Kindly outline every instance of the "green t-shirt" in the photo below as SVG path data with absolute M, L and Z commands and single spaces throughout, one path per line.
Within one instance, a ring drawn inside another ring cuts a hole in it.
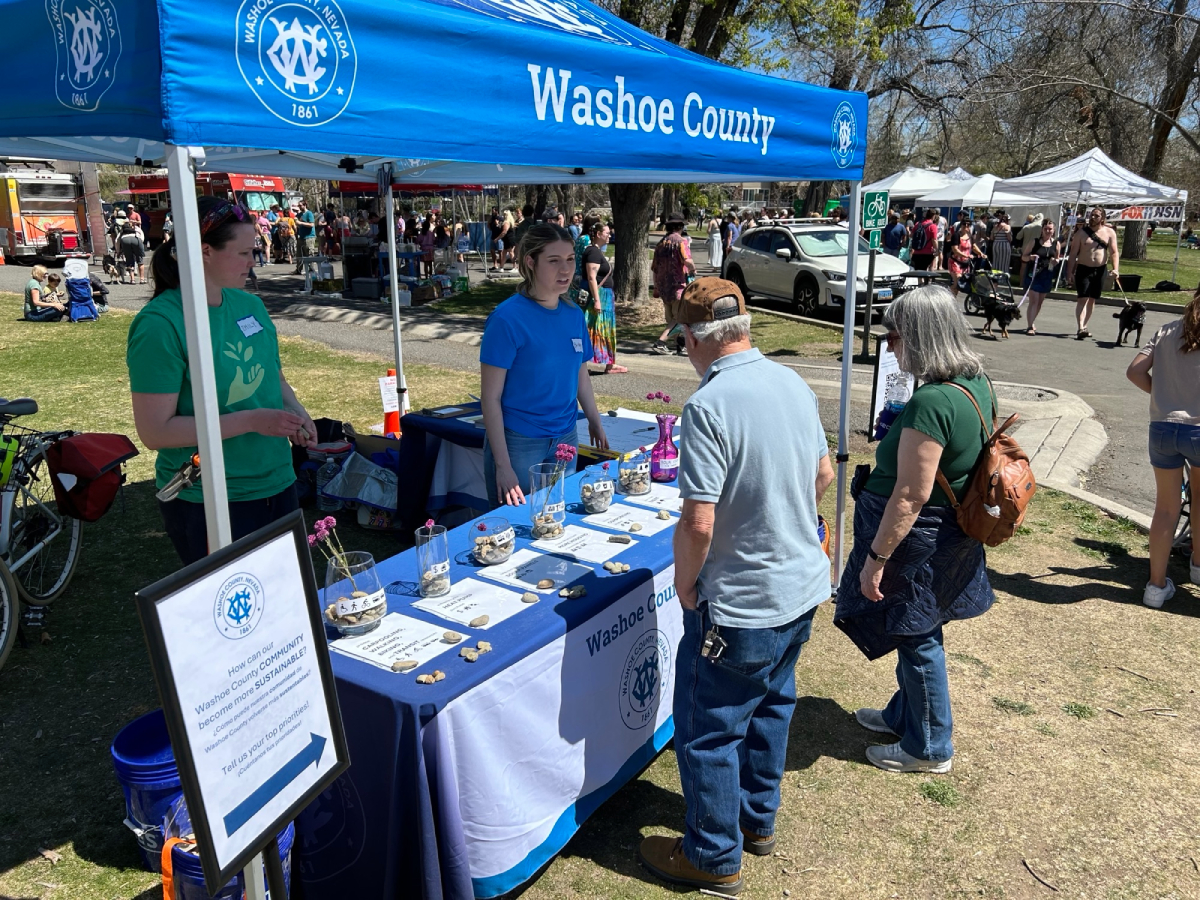
M 31 278 L 26 285 L 24 292 L 24 315 L 27 317 L 40 309 L 33 304 L 33 292 L 38 292 L 40 299 L 44 300 L 46 292 L 43 284 L 36 279 Z
M 238 289 L 224 289 L 221 306 L 208 307 L 220 414 L 249 409 L 283 409 L 277 333 L 260 298 Z M 160 293 L 135 316 L 128 333 L 127 360 L 132 393 L 179 393 L 177 414 L 191 417 L 195 411 L 189 372 L 184 318 L 180 290 Z M 249 433 L 223 440 L 228 499 L 232 501 L 263 499 L 285 491 L 295 480 L 288 439 Z M 161 490 L 197 447 L 160 449 L 156 462 L 156 485 Z M 179 495 L 192 503 L 204 500 L 199 481 Z
M 876 464 L 865 486 L 866 490 L 885 497 L 891 495 L 895 487 L 897 472 L 897 455 L 902 429 L 912 428 L 936 440 L 943 448 L 940 466 L 956 495 L 960 497 L 981 450 L 984 438 L 979 415 L 966 396 L 957 389 L 938 382 L 921 386 L 913 395 L 880 443 L 876 452 Z M 989 385 L 985 375 L 972 378 L 954 378 L 954 382 L 969 389 L 990 425 L 990 417 L 995 410 Z M 941 506 L 951 505 L 949 499 L 935 482 L 928 505 Z

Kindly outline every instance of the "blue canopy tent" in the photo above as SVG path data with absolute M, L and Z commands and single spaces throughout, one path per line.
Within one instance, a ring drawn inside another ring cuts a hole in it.
M 194 187 L 195 168 L 313 178 L 390 178 L 396 183 L 547 183 L 843 180 L 852 182 L 851 207 L 857 210 L 865 153 L 867 97 L 734 70 L 651 36 L 581 0 L 156 0 L 0 0 L 0 21 L 16 36 L 5 60 L 13 72 L 44 72 L 53 58 L 55 71 L 0 96 L 0 154 L 168 167 L 195 398 L 210 548 L 230 543 L 209 323 L 206 310 Z M 845 329 L 840 424 L 836 571 L 841 575 L 852 327 Z M 435 77 L 449 58 L 471 70 L 471 80 Z M 846 280 L 856 284 L 857 242 L 850 242 Z M 387 192 L 389 244 L 395 245 L 391 192 Z M 403 387 L 399 328 L 395 327 L 395 350 Z M 847 326 L 853 326 L 854 305 L 846 303 Z M 399 79 L 400 64 L 416 78 Z M 399 316 L 393 271 L 393 312 Z M 252 883 L 261 870 L 250 864 Z

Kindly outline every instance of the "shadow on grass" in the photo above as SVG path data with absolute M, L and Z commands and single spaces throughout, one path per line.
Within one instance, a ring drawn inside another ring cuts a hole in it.
M 828 697 L 800 696 L 797 701 L 790 728 L 785 769 L 792 771 L 804 771 L 824 757 L 854 762 L 863 762 L 865 747 L 874 742 L 868 740 L 869 734 L 855 722 L 852 711 L 848 711 Z
M 1141 605 L 1142 592 L 1148 573 L 1148 562 L 1145 558 L 1132 555 L 1119 543 L 1076 537 L 1073 542 L 1082 549 L 1107 559 L 1106 563 L 1080 567 L 1051 566 L 1045 575 L 1029 575 L 1024 573 L 1002 574 L 990 570 L 989 577 L 995 589 L 1026 600 L 1055 605 L 1071 604 L 1094 598 L 1134 606 Z M 1161 611 L 1200 619 L 1200 604 L 1187 602 L 1186 568 L 1174 555 L 1167 569 L 1178 587 L 1174 602 L 1168 602 Z M 1045 580 L 1059 575 L 1084 579 L 1084 583 L 1070 586 Z

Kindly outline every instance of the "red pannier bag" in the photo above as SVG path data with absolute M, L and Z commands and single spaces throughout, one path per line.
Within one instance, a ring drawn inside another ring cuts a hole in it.
M 124 479 L 121 464 L 140 453 L 127 436 L 119 434 L 94 433 L 75 435 L 53 443 L 45 452 L 59 512 L 67 516 L 87 522 L 96 522 L 109 510 Z

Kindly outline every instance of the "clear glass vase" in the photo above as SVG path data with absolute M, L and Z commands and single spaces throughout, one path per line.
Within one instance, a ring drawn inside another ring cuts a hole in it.
M 650 452 L 651 465 L 650 472 L 652 481 L 666 483 L 673 482 L 678 478 L 679 452 L 672 438 L 673 427 L 678 417 L 671 414 L 658 414 L 656 417 L 659 429 L 659 439 Z
M 447 530 L 444 526 L 433 525 L 418 527 L 415 532 L 416 543 L 415 548 L 418 563 L 419 585 L 419 592 L 422 597 L 434 597 L 441 596 L 449 592 L 451 587 L 449 551 L 448 546 Z
M 588 470 L 581 479 L 580 486 L 581 504 L 587 514 L 604 513 L 610 506 L 613 500 L 615 487 L 614 481 L 605 463 L 605 467 Z
M 473 556 L 482 565 L 495 565 L 507 561 L 513 554 L 515 543 L 515 532 L 507 519 L 499 516 L 485 517 L 472 526 L 473 544 Z
M 329 561 L 326 569 L 325 590 L 326 605 L 325 618 L 344 636 L 352 636 L 366 633 L 378 627 L 387 610 L 386 595 L 380 580 L 375 562 L 370 552 L 349 551 Z
M 618 464 L 618 480 L 617 489 L 620 493 L 634 496 L 649 493 L 651 488 L 651 461 L 643 452 L 621 460 Z
M 564 534 L 565 509 L 564 488 L 565 465 L 561 463 L 540 463 L 529 468 L 530 488 L 527 497 L 532 524 L 532 535 L 534 540 L 556 540 Z

